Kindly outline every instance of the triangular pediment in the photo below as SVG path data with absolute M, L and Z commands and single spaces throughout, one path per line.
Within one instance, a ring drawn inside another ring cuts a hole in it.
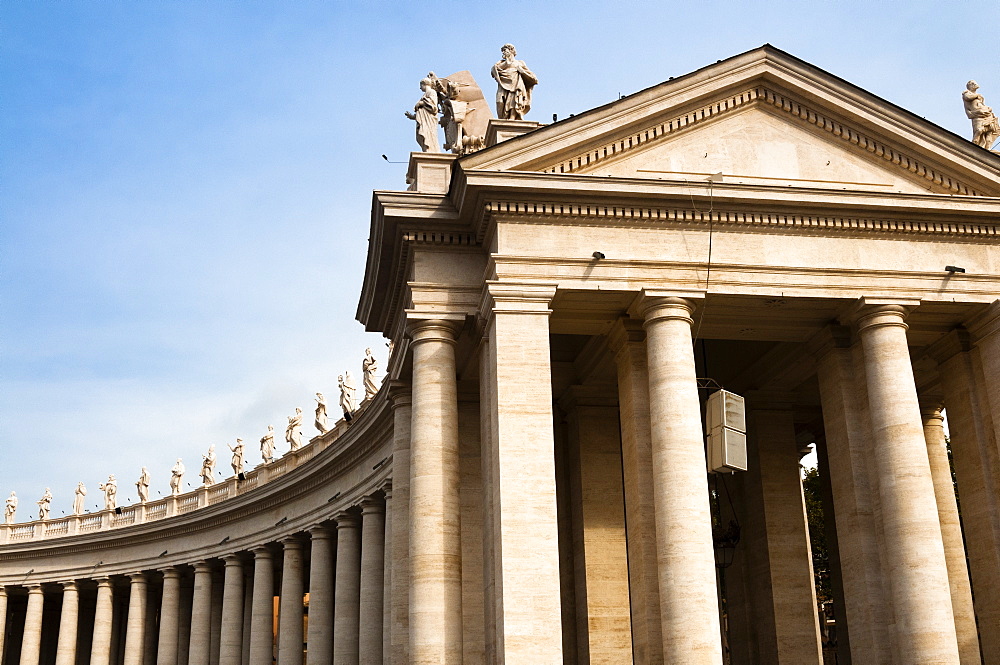
M 463 169 L 525 171 L 609 177 L 704 181 L 709 175 L 721 173 L 726 183 L 766 186 L 791 186 L 917 194 L 926 193 L 1000 197 L 1000 157 L 842 80 L 768 45 L 577 116 L 494 146 L 462 159 Z

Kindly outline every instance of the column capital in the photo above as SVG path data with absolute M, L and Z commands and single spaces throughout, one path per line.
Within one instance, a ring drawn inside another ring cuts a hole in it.
M 179 579 L 181 575 L 180 571 L 175 567 L 167 567 L 169 568 L 160 569 L 164 579 Z
M 614 322 L 607 336 L 608 345 L 611 351 L 616 355 L 620 353 L 630 344 L 638 344 L 644 341 L 646 336 L 642 321 L 624 316 Z
M 63 587 L 63 591 L 72 590 L 77 590 L 77 584 L 76 580 L 68 580 L 58 583 Z
M 311 540 L 326 539 L 331 539 L 334 529 L 326 525 L 319 524 L 309 529 Z
M 193 566 L 195 574 L 202 573 L 210 573 L 212 569 L 211 564 L 207 560 L 203 560 L 194 563 Z
M 370 495 L 363 498 L 360 503 L 362 511 L 362 515 L 366 515 L 376 513 L 384 513 L 384 505 L 383 501 L 374 496 Z
M 886 326 L 897 326 L 907 329 L 905 319 L 912 310 L 920 304 L 920 300 L 896 298 L 884 298 L 863 296 L 849 306 L 839 318 L 845 324 L 853 324 L 859 332 L 871 328 Z
M 265 545 L 261 545 L 254 548 L 250 551 L 253 553 L 255 560 L 269 559 L 273 559 L 273 554 L 270 549 Z
M 111 587 L 112 583 L 109 576 L 102 576 L 100 577 L 93 578 L 98 585 L 98 587 Z
M 986 310 L 971 319 L 967 322 L 966 327 L 972 334 L 974 341 L 977 342 L 987 337 L 1000 333 L 1000 300 L 996 300 L 987 307 Z
M 28 589 L 29 594 L 38 593 L 43 593 L 44 591 L 43 587 L 41 582 L 34 582 L 22 585 Z
M 850 348 L 852 340 L 851 331 L 849 327 L 833 323 L 825 326 L 806 341 L 806 352 L 818 361 L 835 349 L 845 349 Z
M 345 528 L 356 528 L 360 525 L 360 520 L 358 515 L 352 512 L 342 511 L 334 515 L 334 519 L 336 520 L 336 527 L 338 531 Z
M 412 403 L 412 395 L 410 382 L 398 380 L 389 380 L 388 398 L 390 402 L 391 409 L 396 409 L 405 406 L 410 406 Z
M 429 341 L 436 341 L 454 345 L 465 321 L 465 314 L 452 314 L 441 312 L 429 312 L 413 310 L 406 310 L 406 334 L 411 338 L 410 347 Z
M 921 415 L 925 422 L 928 420 L 934 420 L 938 421 L 942 426 L 944 421 L 943 408 L 943 404 L 940 397 L 924 396 L 919 396 L 918 401 Z
M 392 496 L 393 485 L 391 478 L 385 481 L 380 487 L 380 489 L 383 493 L 386 501 L 390 500 Z
M 231 554 L 224 555 L 222 559 L 226 567 L 237 566 L 242 566 L 242 559 L 238 554 L 234 553 L 229 553 Z
M 697 305 L 696 299 L 704 299 L 704 292 L 698 291 L 685 291 L 653 289 L 643 289 L 637 296 L 629 308 L 629 314 L 642 320 L 645 326 L 655 321 L 666 320 L 684 320 L 693 325 L 692 315 Z
M 288 536 L 280 541 L 285 551 L 294 550 L 301 550 L 303 545 L 302 541 L 299 537 L 295 536 Z
M 488 320 L 493 312 L 533 314 L 551 314 L 550 306 L 558 288 L 553 284 L 521 283 L 515 282 L 487 281 L 484 286 L 480 301 L 479 314 Z
M 146 574 L 142 572 L 138 572 L 136 573 L 131 573 L 127 575 L 129 577 L 131 584 L 146 584 L 147 580 Z
M 972 346 L 971 335 L 966 329 L 958 328 L 949 332 L 928 346 L 925 353 L 940 365 L 944 363 L 957 354 L 971 350 Z

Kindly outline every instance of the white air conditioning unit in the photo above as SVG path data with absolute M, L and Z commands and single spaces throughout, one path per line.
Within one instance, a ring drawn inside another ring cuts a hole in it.
M 747 470 L 746 424 L 744 399 L 739 395 L 720 389 L 709 397 L 706 410 L 707 458 L 708 471 L 728 473 Z

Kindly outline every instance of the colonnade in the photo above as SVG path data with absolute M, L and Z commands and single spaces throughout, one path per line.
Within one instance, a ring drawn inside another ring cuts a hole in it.
M 385 553 L 386 509 L 391 503 L 391 485 L 381 491 L 307 529 L 272 542 L 186 564 L 143 570 L 132 573 L 27 585 L 27 600 L 22 629 L 12 634 L 20 649 L 7 643 L 5 663 L 28 665 L 49 662 L 42 654 L 45 644 L 57 644 L 55 665 L 269 665 L 275 661 L 281 665 L 382 665 L 384 635 L 383 580 L 391 574 Z M 0 588 L 0 626 L 6 622 L 12 588 Z M 59 622 L 44 621 L 45 615 L 58 607 Z

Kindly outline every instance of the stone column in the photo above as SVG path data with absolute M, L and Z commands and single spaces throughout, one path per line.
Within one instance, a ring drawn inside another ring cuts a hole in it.
M 648 375 L 644 332 L 639 322 L 631 319 L 621 319 L 609 334 L 609 345 L 614 353 L 617 367 L 623 477 L 625 500 L 629 578 L 634 655 L 637 663 L 663 665 L 662 641 L 656 556 L 655 514 L 653 503 L 653 484 Z
M 20 665 L 38 665 L 40 657 L 41 638 L 44 600 L 44 593 L 40 584 L 33 584 L 28 586 L 28 602 L 22 640 L 20 659 Z
M 555 286 L 503 283 L 490 283 L 483 313 L 486 320 L 480 378 L 481 399 L 483 486 L 488 490 L 484 499 L 484 566 L 486 573 L 487 658 L 499 663 L 562 663 L 563 655 L 562 620 L 555 463 L 549 333 L 550 302 L 555 293 Z M 418 500 L 414 488 L 411 501 Z
M 896 644 L 900 645 L 898 665 L 959 664 L 956 633 L 942 536 L 906 336 L 905 306 L 870 304 L 863 301 L 856 321 L 864 355 L 870 416 L 875 444 L 874 449 L 875 471 L 878 475 L 888 581 L 895 617 Z
M 144 650 L 143 640 L 145 633 L 146 607 L 146 594 L 147 586 L 145 574 L 140 573 L 130 575 L 130 587 L 129 602 L 126 626 L 126 636 L 124 654 L 124 665 L 142 665 L 142 658 Z
M 97 578 L 98 585 L 90 664 L 91 665 L 110 665 L 111 642 L 114 612 L 113 607 L 113 590 L 109 577 Z
M 698 395 L 691 328 L 693 305 L 688 300 L 645 293 L 638 306 L 646 332 L 653 470 L 653 496 L 656 527 L 663 657 L 666 663 L 720 665 L 722 661 L 715 567 L 700 400 Z
M 392 402 L 393 430 L 392 480 L 394 508 L 391 514 L 391 606 L 390 610 L 391 624 L 391 654 L 390 665 L 409 665 L 409 561 L 410 475 L 409 467 L 411 418 L 411 398 L 408 385 L 395 381 L 390 387 L 389 397 Z
M 231 554 L 224 557 L 225 567 L 222 608 L 222 616 L 220 638 L 220 652 L 219 659 L 220 665 L 241 665 L 242 659 L 243 603 L 243 590 L 244 579 L 241 559 L 235 554 Z
M 966 549 L 983 661 L 988 665 L 1000 665 L 1000 630 L 986 630 L 983 626 L 1000 626 L 1000 539 L 1000 450 L 991 431 L 991 419 L 997 415 L 990 413 L 976 369 L 975 351 L 967 332 L 957 329 L 928 348 L 928 353 L 938 361 L 942 393 L 948 421 L 953 460 L 961 509 L 962 532 Z M 961 648 L 966 643 L 959 628 L 956 624 Z M 956 623 L 961 614 L 956 607 Z M 963 647 L 962 654 L 965 660 L 967 651 Z
M 458 419 L 455 353 L 457 322 L 437 319 L 411 321 L 409 327 L 413 355 L 410 475 L 411 492 L 409 533 L 410 545 L 410 659 L 413 665 L 458 665 L 462 659 L 462 613 Z
M 359 529 L 359 519 L 352 513 L 340 513 L 336 516 L 337 536 L 336 577 L 335 585 L 334 656 L 333 661 L 335 665 L 357 665 L 359 656 L 359 607 L 361 559 Z
M 362 502 L 362 530 L 359 616 L 359 665 L 382 665 L 382 631 L 383 605 L 385 512 L 383 502 L 373 497 L 366 497 Z
M 210 632 L 210 646 L 209 665 L 219 665 L 221 635 L 222 631 L 224 583 L 218 579 L 217 571 L 213 571 Z
M 382 587 L 383 597 L 382 644 L 383 663 L 391 663 L 392 645 L 391 621 L 392 599 L 392 522 L 393 518 L 392 487 L 390 480 L 383 487 L 385 498 L 384 558 Z
M 0 660 L 4 652 L 4 648 L 6 632 L 8 599 L 5 586 L 0 586 Z
M 77 632 L 79 616 L 79 594 L 75 580 L 63 583 L 63 595 L 57 646 L 56 665 L 75 665 L 77 644 Z M 2 654 L 2 645 L 0 645 L 0 654 Z
M 272 665 L 274 645 L 273 625 L 273 604 L 274 572 L 272 554 L 267 547 L 262 546 L 254 549 L 254 571 L 251 624 L 250 665 Z
M 290 537 L 282 541 L 284 552 L 282 568 L 279 612 L 278 665 L 302 665 L 303 661 L 304 572 L 302 554 L 302 543 L 296 538 Z
M 194 590 L 192 604 L 188 661 L 190 665 L 209 665 L 211 648 L 212 578 L 212 570 L 210 565 L 206 560 L 194 564 Z
M 941 529 L 951 592 L 952 607 L 955 618 L 961 665 L 977 665 L 981 663 L 978 637 L 965 549 L 947 450 L 943 416 L 940 404 L 936 400 L 921 401 L 921 415 Z
M 311 530 L 311 548 L 309 586 L 309 615 L 307 645 L 308 645 L 308 665 L 330 665 L 333 661 L 334 593 L 333 573 L 334 569 L 332 536 L 330 528 L 318 525 Z
M 157 655 L 156 665 L 177 665 L 178 659 L 179 632 L 180 596 L 180 574 L 176 568 L 168 568 L 163 571 L 163 582 Z

